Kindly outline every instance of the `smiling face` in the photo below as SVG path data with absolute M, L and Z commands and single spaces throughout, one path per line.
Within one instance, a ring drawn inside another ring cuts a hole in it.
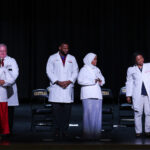
M 95 56 L 95 57 L 91 63 L 92 65 L 96 66 L 97 64 L 97 56 Z
M 0 58 L 2 58 L 2 59 L 6 57 L 7 55 L 7 47 L 5 45 L 1 45 L 3 46 L 0 46 Z
M 144 57 L 141 55 L 137 55 L 136 57 L 136 61 L 135 59 L 137 65 L 142 66 L 143 66 L 144 61 Z

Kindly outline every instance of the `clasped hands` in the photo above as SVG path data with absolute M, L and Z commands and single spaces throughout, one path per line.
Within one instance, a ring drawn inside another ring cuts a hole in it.
M 99 82 L 97 83 L 101 84 L 102 83 L 102 79 L 101 81 L 98 77 L 98 79 L 95 79 L 95 83 Z
M 56 84 L 65 89 L 66 88 L 70 85 L 69 84 L 73 83 L 69 80 L 67 81 L 56 81 Z

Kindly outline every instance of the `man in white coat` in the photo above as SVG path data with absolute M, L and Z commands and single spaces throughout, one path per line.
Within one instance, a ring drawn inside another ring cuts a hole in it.
M 144 59 L 142 54 L 140 53 L 134 53 L 134 57 L 135 65 L 131 67 L 128 68 L 127 72 L 126 91 L 126 95 L 128 103 L 131 103 L 131 96 L 132 98 L 134 112 L 135 126 L 135 128 L 136 136 L 139 137 L 142 135 L 142 119 L 143 111 L 144 109 L 145 117 L 145 134 L 146 136 L 150 136 L 150 63 L 144 63 Z
M 13 124 L 14 118 L 14 114 L 15 106 L 19 106 L 18 96 L 17 87 L 16 83 L 15 82 L 18 77 L 19 73 L 19 69 L 17 63 L 15 59 L 7 55 L 7 46 L 4 44 L 0 44 L 0 51 L 3 51 L 4 55 L 2 56 L 4 60 L 4 65 L 8 70 L 10 75 L 14 78 L 14 82 L 9 86 L 7 88 L 8 104 L 8 111 L 9 121 L 10 133 L 12 133 Z
M 74 101 L 74 90 L 73 92 L 74 84 L 75 83 L 78 73 L 78 66 L 75 57 L 69 54 L 68 55 L 69 49 L 69 45 L 66 43 L 62 43 L 59 47 L 59 52 L 50 56 L 47 63 L 46 69 L 47 75 L 50 81 L 50 87 L 49 102 L 52 102 L 53 106 L 53 111 L 55 118 L 56 125 L 55 136 L 58 137 L 67 136 L 67 130 L 69 125 L 69 121 L 71 110 L 71 103 L 75 102 Z
M 4 44 L 0 44 L 0 77 L 0 95 L 1 111 L 0 109 L 1 114 L 0 118 L 1 130 L 0 132 L 3 134 L 9 134 L 8 116 L 8 101 L 9 97 L 11 97 L 15 92 L 12 88 L 12 84 L 13 86 L 18 75 L 18 67 L 16 61 L 12 58 L 8 56 L 7 55 L 7 46 Z

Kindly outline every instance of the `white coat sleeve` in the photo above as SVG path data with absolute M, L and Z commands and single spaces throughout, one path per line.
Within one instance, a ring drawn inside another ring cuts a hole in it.
M 99 68 L 97 68 L 97 73 L 98 71 L 97 75 L 97 79 L 98 77 L 102 82 L 101 81 L 100 86 L 103 86 L 105 83 L 105 79 L 101 72 Z
M 97 84 L 95 82 L 95 79 L 91 79 L 89 76 L 88 72 L 83 68 L 82 68 L 79 73 L 78 78 L 78 84 L 84 86 L 88 86 Z
M 51 56 L 50 56 L 47 63 L 46 68 L 46 72 L 49 79 L 52 83 L 53 84 L 58 80 L 56 76 L 55 74 L 54 76 L 54 69 L 53 62 Z
M 101 81 L 100 86 L 103 86 L 105 83 L 105 79 L 100 70 L 99 71 L 100 77 L 99 77 L 102 82 Z
M 132 68 L 128 68 L 127 72 L 126 85 L 126 96 L 129 97 L 127 96 L 131 97 L 132 96 L 133 88 L 133 79 L 132 72 Z
M 73 66 L 71 78 L 69 80 L 73 83 L 75 83 L 76 80 L 78 75 L 78 65 L 75 58 L 73 60 Z
M 18 65 L 15 59 L 12 58 L 11 61 L 11 68 L 8 68 L 11 70 L 8 70 L 12 77 L 13 79 L 14 77 L 14 81 L 18 78 L 19 74 L 19 70 Z

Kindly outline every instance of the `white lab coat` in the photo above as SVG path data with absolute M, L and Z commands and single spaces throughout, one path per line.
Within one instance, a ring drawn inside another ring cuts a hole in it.
M 127 71 L 127 75 L 126 88 L 126 96 L 132 97 L 133 101 L 133 108 L 135 111 L 139 111 L 141 107 L 142 106 L 143 108 L 142 104 L 141 104 L 142 102 L 140 98 L 141 98 L 141 93 L 142 83 L 143 81 L 148 95 L 148 98 L 150 98 L 150 67 L 150 63 L 145 63 L 143 64 L 143 68 L 142 73 L 139 69 L 138 66 L 129 67 Z M 150 99 L 149 100 L 149 105 L 150 103 Z
M 14 81 L 12 77 L 10 75 L 8 71 L 5 67 L 0 67 L 0 80 L 4 80 L 5 82 L 6 83 L 2 86 L 0 86 L 0 102 L 7 102 L 7 86 L 11 85 Z
M 95 98 L 93 99 L 102 99 L 101 86 L 105 84 L 105 80 L 99 68 L 95 67 L 95 69 L 97 70 L 93 71 L 92 68 L 86 65 L 83 67 L 82 67 L 79 73 L 78 78 L 78 84 L 82 85 L 81 86 L 81 90 L 80 97 L 81 101 L 83 99 Z M 101 81 L 102 80 L 101 84 L 99 84 L 98 82 L 96 83 L 95 84 L 95 80 L 99 78 Z M 97 72 L 96 75 L 94 72 Z
M 19 74 L 19 69 L 17 63 L 14 58 L 12 58 L 8 56 L 7 55 L 4 59 L 4 67 L 7 71 L 7 75 L 12 78 L 12 82 L 9 83 L 11 84 L 4 85 L 6 86 L 2 88 L 5 88 L 7 92 L 7 96 L 8 106 L 18 106 L 19 104 L 18 97 L 17 86 L 15 82 Z
M 78 73 L 78 66 L 75 57 L 69 54 L 67 55 L 65 63 L 65 65 L 64 67 L 59 53 L 58 51 L 58 53 L 51 55 L 48 60 L 46 68 L 46 72 L 48 77 L 50 81 L 50 89 L 49 100 L 50 102 L 67 103 L 72 103 L 74 100 L 74 94 L 73 90 L 74 84 L 76 80 Z M 68 87 L 64 89 L 56 84 L 54 83 L 57 81 L 66 81 L 69 80 L 73 82 L 68 86 Z

